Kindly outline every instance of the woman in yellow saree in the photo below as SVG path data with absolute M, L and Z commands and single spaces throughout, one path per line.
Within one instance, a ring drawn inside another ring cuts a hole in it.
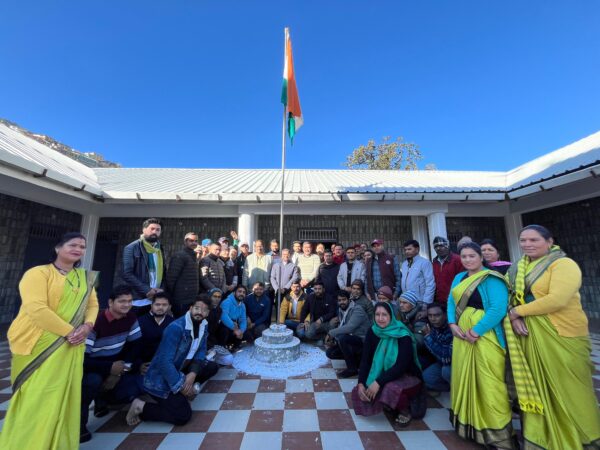
M 450 419 L 458 435 L 462 437 L 490 447 L 505 449 L 512 449 L 516 447 L 512 424 L 512 415 L 505 377 L 506 352 L 502 321 L 506 315 L 509 294 L 505 279 L 498 273 L 484 267 L 481 249 L 478 244 L 471 242 L 462 245 L 459 249 L 461 260 L 466 271 L 458 274 L 453 281 L 448 306 L 448 320 L 454 336 L 451 373 L 451 402 Z
M 77 267 L 85 252 L 86 238 L 78 233 L 67 233 L 56 246 L 56 260 L 51 264 L 34 267 L 25 273 L 19 285 L 22 302 L 19 314 L 9 329 L 8 337 L 12 355 L 11 378 L 13 393 L 0 437 L 0 448 L 4 450 L 75 449 L 79 448 L 81 387 L 83 371 L 84 342 L 92 328 L 98 311 L 97 299 L 93 286 L 97 274 Z
M 555 245 L 550 232 L 544 227 L 537 225 L 529 225 L 522 230 L 519 237 L 524 256 L 508 272 L 511 294 L 510 310 L 505 325 L 510 360 L 516 396 L 522 413 L 524 444 L 525 449 L 569 450 L 574 449 L 600 449 L 600 414 L 593 386 L 592 376 L 594 368 L 590 360 L 591 350 L 587 319 L 583 311 L 579 293 L 582 277 L 579 266 Z

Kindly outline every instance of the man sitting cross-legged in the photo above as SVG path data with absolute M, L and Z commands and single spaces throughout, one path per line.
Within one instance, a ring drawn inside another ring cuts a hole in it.
M 372 323 L 364 309 L 350 300 L 348 292 L 340 290 L 338 293 L 337 300 L 339 308 L 338 316 L 330 321 L 333 327 L 328 332 L 324 342 L 329 346 L 325 354 L 331 359 L 344 359 L 348 368 L 339 373 L 340 378 L 347 378 L 358 374 L 358 368 L 360 364 L 361 353 L 365 337 L 368 330 Z
M 221 315 L 218 330 L 217 343 L 222 346 L 236 348 L 240 346 L 242 342 L 244 334 L 247 328 L 247 320 L 246 309 L 244 301 L 248 292 L 244 285 L 239 285 L 226 299 L 222 301 L 220 305 L 221 309 Z
M 139 348 L 141 333 L 137 318 L 132 309 L 132 290 L 127 286 L 119 286 L 114 288 L 109 298 L 109 308 L 100 312 L 96 320 L 93 331 L 87 336 L 84 360 L 84 373 L 82 383 L 81 419 L 80 442 L 86 442 L 91 439 L 91 434 L 87 429 L 87 424 L 90 404 L 94 399 L 95 403 L 94 413 L 98 418 L 108 414 L 108 403 L 119 404 L 128 403 L 141 393 L 141 386 L 142 378 L 138 371 L 141 362 Z
M 279 315 L 279 319 L 280 323 L 284 323 L 287 327 L 295 331 L 300 322 L 302 309 L 306 299 L 306 295 L 301 288 L 300 280 L 298 279 L 293 281 L 290 292 L 282 299 Z
M 262 332 L 269 326 L 271 318 L 271 307 L 272 303 L 269 297 L 265 292 L 265 285 L 261 282 L 255 282 L 252 288 L 252 293 L 248 295 L 244 301 L 246 309 L 247 321 L 247 329 L 243 337 L 248 341 L 251 342 L 262 336 Z
M 192 413 L 189 401 L 196 396 L 194 385 L 205 364 L 208 329 L 206 319 L 210 309 L 209 302 L 205 297 L 201 300 L 196 300 L 185 315 L 173 322 L 165 331 L 157 352 L 150 366 L 144 379 L 143 388 L 152 398 L 154 402 L 146 402 L 138 398 L 134 400 L 127 414 L 127 423 L 131 426 L 135 425 L 142 421 L 155 421 L 166 422 L 181 426 L 185 424 L 190 420 Z
M 322 282 L 318 281 L 313 285 L 313 292 L 309 294 L 307 299 L 303 306 L 299 324 L 296 329 L 296 333 L 299 338 L 306 338 L 310 340 L 316 340 L 324 337 L 330 328 L 330 320 L 335 317 L 337 305 L 336 298 L 327 297 L 325 293 L 325 288 Z

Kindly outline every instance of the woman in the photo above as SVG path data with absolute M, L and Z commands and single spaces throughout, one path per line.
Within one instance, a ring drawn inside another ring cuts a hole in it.
M 19 285 L 22 302 L 19 314 L 8 330 L 8 338 L 12 354 L 11 377 L 13 394 L 0 437 L 0 446 L 3 450 L 46 449 L 74 449 L 79 448 L 81 387 L 83 372 L 83 361 L 86 337 L 92 331 L 98 311 L 97 297 L 93 287 L 97 273 L 78 268 L 86 249 L 86 238 L 78 233 L 66 233 L 55 247 L 54 261 L 50 264 L 32 268 L 25 273 Z
M 524 255 L 510 270 L 508 276 L 512 294 L 508 318 L 512 327 L 505 323 L 510 357 L 517 397 L 522 414 L 525 449 L 563 449 L 600 448 L 600 415 L 594 390 L 592 378 L 594 367 L 590 360 L 591 346 L 588 334 L 587 319 L 582 309 L 579 292 L 582 276 L 578 265 L 555 245 L 551 234 L 544 226 L 530 225 L 521 230 L 519 242 Z
M 496 272 L 485 268 L 481 248 L 475 242 L 468 242 L 459 248 L 460 259 L 467 272 L 458 273 L 453 281 L 448 302 L 448 320 L 454 336 L 451 373 L 451 421 L 459 436 L 487 446 L 508 449 L 514 448 L 512 422 L 512 414 L 505 379 L 505 366 L 506 360 L 505 341 L 502 325 L 508 307 L 508 290 L 504 278 Z
M 504 275 L 506 274 L 511 265 L 511 262 L 505 261 L 500 261 L 500 254 L 497 246 L 494 240 L 490 239 L 484 239 L 480 244 L 480 245 L 484 260 L 486 261 L 488 267 Z
M 366 335 L 362 354 L 357 386 L 352 390 L 352 402 L 356 414 L 367 416 L 379 414 L 384 408 L 393 411 L 398 415 L 396 420 L 400 425 L 407 426 L 411 419 L 409 407 L 410 399 L 419 394 L 421 387 L 421 370 L 416 355 L 416 344 L 413 336 L 406 326 L 395 318 L 390 304 L 381 302 L 375 306 L 375 322 Z

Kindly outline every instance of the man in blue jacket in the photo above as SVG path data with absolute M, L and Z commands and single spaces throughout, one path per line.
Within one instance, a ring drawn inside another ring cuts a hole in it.
M 217 343 L 224 347 L 230 346 L 235 348 L 239 346 L 243 340 L 243 336 L 247 328 L 247 315 L 244 301 L 247 294 L 246 286 L 240 285 L 226 299 L 221 302 L 221 319 L 218 330 Z
M 128 425 L 133 426 L 143 421 L 153 421 L 166 422 L 181 426 L 190 420 L 192 412 L 189 402 L 195 395 L 194 384 L 205 363 L 208 329 L 206 318 L 209 313 L 209 301 L 197 300 L 186 314 L 169 325 L 165 330 L 157 352 L 151 363 L 144 379 L 144 389 L 153 399 L 155 403 L 145 402 L 137 397 L 132 403 L 126 418 Z
M 265 291 L 265 285 L 261 282 L 256 282 L 253 286 L 251 294 L 247 296 L 244 301 L 246 309 L 247 319 L 247 328 L 244 336 L 246 340 L 251 341 L 262 336 L 262 332 L 269 326 L 271 318 L 271 307 L 272 303 Z

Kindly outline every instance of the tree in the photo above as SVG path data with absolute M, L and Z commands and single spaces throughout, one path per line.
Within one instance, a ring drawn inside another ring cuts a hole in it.
M 402 137 L 398 137 L 395 141 L 391 141 L 391 137 L 385 136 L 379 144 L 372 139 L 368 141 L 367 145 L 362 145 L 354 149 L 352 153 L 348 156 L 344 165 L 350 169 L 394 170 L 418 170 L 417 161 L 421 160 L 422 156 L 418 145 L 414 143 L 405 142 Z

